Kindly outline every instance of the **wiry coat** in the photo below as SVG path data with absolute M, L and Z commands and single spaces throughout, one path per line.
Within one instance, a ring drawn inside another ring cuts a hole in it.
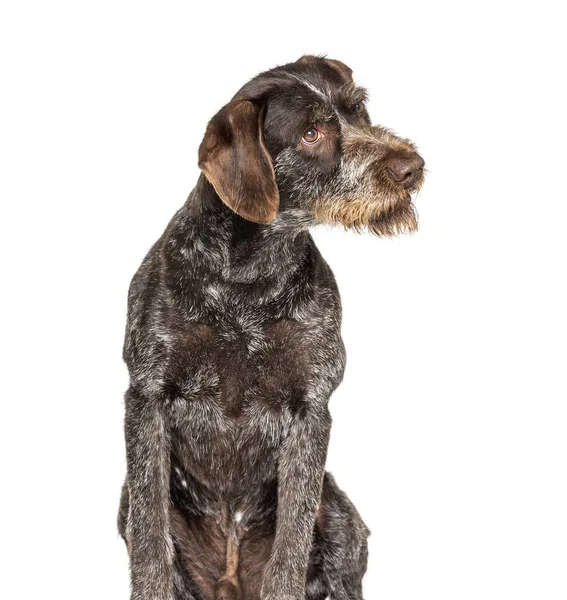
M 361 598 L 368 532 L 356 510 L 324 470 L 331 421 L 327 404 L 344 373 L 345 353 L 340 334 L 341 306 L 333 274 L 319 253 L 307 229 L 316 222 L 337 222 L 387 235 L 417 226 L 409 191 L 419 186 L 422 175 L 404 187 L 389 179 L 382 165 L 390 152 L 413 154 L 414 146 L 384 130 L 371 127 L 364 109 L 354 117 L 341 108 L 340 101 L 357 93 L 348 68 L 337 61 L 304 56 L 299 62 L 272 70 L 251 81 L 212 119 L 200 150 L 201 177 L 184 206 L 178 211 L 135 275 L 130 288 L 124 357 L 130 372 L 125 424 L 128 472 L 118 522 L 130 552 L 133 600 L 245 599 Z M 326 142 L 318 149 L 297 146 L 298 135 L 314 122 L 320 123 Z

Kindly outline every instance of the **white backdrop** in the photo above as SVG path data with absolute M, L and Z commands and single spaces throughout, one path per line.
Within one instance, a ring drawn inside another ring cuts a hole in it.
M 420 233 L 391 241 L 320 228 L 314 237 L 335 273 L 342 293 L 348 365 L 344 382 L 331 401 L 334 425 L 328 464 L 372 530 L 365 594 L 368 599 L 565 599 L 567 595 L 567 462 L 565 237 L 566 209 L 565 37 L 558 3 L 489 2 L 255 3 L 251 2 L 4 2 L 0 10 L 1 110 L 0 140 L 2 373 L 0 454 L 2 476 L 0 596 L 4 598 L 128 599 L 127 553 L 116 533 L 115 518 L 125 466 L 122 431 L 122 396 L 128 380 L 121 358 L 127 286 L 138 264 L 197 180 L 196 153 L 207 121 L 248 78 L 262 70 L 297 59 L 302 53 L 325 53 L 352 66 L 357 81 L 369 88 L 372 119 L 415 140 L 430 169 L 418 202 Z

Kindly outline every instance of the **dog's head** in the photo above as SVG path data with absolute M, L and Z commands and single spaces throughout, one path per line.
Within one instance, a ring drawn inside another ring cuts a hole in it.
M 366 92 L 354 83 L 351 69 L 339 61 L 305 55 L 297 61 L 262 73 L 248 83 L 211 119 L 199 151 L 199 166 L 224 203 L 243 218 L 259 223 L 268 223 L 276 218 L 309 225 L 313 222 L 341 224 L 348 228 L 367 229 L 379 235 L 390 235 L 417 230 L 417 219 L 410 195 L 422 185 L 424 164 L 413 143 L 380 126 L 372 126 L 365 106 Z

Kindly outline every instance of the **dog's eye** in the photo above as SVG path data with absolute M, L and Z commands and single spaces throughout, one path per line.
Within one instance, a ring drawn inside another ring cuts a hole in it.
M 321 138 L 321 135 L 318 129 L 312 127 L 305 131 L 301 141 L 305 144 L 312 145 L 318 142 Z
M 358 114 L 362 113 L 364 109 L 364 105 L 361 103 L 357 103 L 356 105 L 355 103 L 354 109 Z

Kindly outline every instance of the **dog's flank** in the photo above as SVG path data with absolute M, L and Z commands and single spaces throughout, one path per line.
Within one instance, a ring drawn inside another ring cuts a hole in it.
M 119 529 L 127 543 L 131 566 L 132 600 L 284 600 L 362 599 L 362 578 L 366 569 L 368 531 L 357 511 L 324 468 L 331 425 L 327 400 L 342 379 L 346 356 L 340 334 L 341 308 L 336 282 L 308 232 L 316 223 L 334 223 L 387 236 L 418 228 L 411 195 L 423 184 L 423 162 L 412 143 L 371 124 L 364 103 L 366 92 L 354 84 L 351 70 L 340 61 L 308 56 L 262 74 L 246 84 L 210 122 L 198 155 L 202 174 L 188 199 L 145 258 L 130 286 L 124 356 L 131 377 L 126 399 L 127 476 L 120 505 Z

